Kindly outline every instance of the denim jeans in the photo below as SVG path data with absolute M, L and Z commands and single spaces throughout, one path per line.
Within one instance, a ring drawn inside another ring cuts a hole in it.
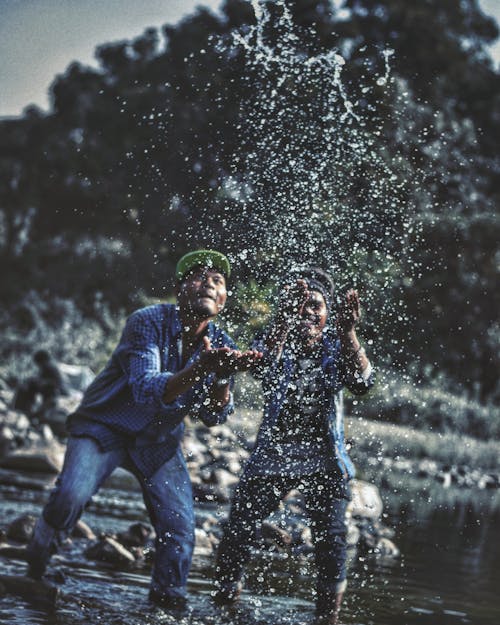
M 231 508 L 229 520 L 219 547 L 216 566 L 216 574 L 220 586 L 228 590 L 235 588 L 242 576 L 244 567 L 250 557 L 251 548 L 256 538 L 259 524 L 268 516 L 278 508 L 280 502 L 292 488 L 298 488 L 303 495 L 313 537 L 317 570 L 317 602 L 326 601 L 337 592 L 343 592 L 346 582 L 346 532 L 345 514 L 349 498 L 349 489 L 345 482 L 334 477 L 320 474 L 298 478 L 293 478 L 285 476 L 243 475 L 235 493 Z
M 126 449 L 120 449 L 102 452 L 94 439 L 82 437 L 69 437 L 64 465 L 42 514 L 36 525 L 28 550 L 28 557 L 49 561 L 52 546 L 58 532 L 70 531 L 79 518 L 88 502 L 116 467 L 122 466 L 135 474 L 141 486 L 145 503 L 156 533 L 155 558 L 152 576 L 151 588 L 162 595 L 175 597 L 186 595 L 186 583 L 194 547 L 194 514 L 191 483 L 181 449 L 150 478 L 144 478 L 132 467 Z

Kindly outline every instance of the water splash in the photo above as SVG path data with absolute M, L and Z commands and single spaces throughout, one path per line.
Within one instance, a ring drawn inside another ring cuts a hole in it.
M 374 282 L 378 289 L 383 275 L 385 282 L 397 263 L 397 257 L 402 248 L 410 249 L 405 242 L 410 226 L 403 199 L 405 183 L 384 144 L 382 118 L 363 95 L 373 88 L 389 82 L 391 49 L 381 52 L 386 73 L 369 84 L 352 87 L 343 75 L 350 68 L 338 49 L 320 49 L 310 30 L 297 26 L 289 4 L 285 0 L 269 3 L 262 0 L 251 0 L 256 23 L 233 33 L 230 45 L 233 54 L 243 54 L 249 97 L 242 102 L 239 140 L 241 148 L 235 156 L 230 183 L 240 191 L 230 197 L 239 204 L 232 214 L 233 223 L 240 221 L 239 240 L 234 242 L 244 256 L 236 255 L 235 261 L 251 266 L 253 275 L 257 267 L 271 278 L 276 278 L 276 267 L 307 263 L 322 265 L 344 273 L 344 279 L 356 281 L 369 259 L 381 271 Z

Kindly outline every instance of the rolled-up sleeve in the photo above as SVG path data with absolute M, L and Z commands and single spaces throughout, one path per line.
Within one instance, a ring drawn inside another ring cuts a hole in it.
M 345 372 L 343 375 L 343 380 L 345 385 L 352 394 L 361 395 L 367 393 L 372 388 L 375 383 L 375 375 L 371 363 L 369 362 L 365 370 L 359 373 L 349 373 Z
M 177 398 L 173 401 L 167 404 L 163 400 L 168 381 L 173 376 L 173 372 L 161 371 L 161 357 L 159 343 L 158 330 L 156 326 L 137 313 L 131 316 L 127 322 L 124 332 L 124 342 L 126 346 L 126 365 L 128 369 L 128 382 L 135 402 L 140 405 L 155 406 L 159 411 L 180 409 L 182 406 L 181 398 Z

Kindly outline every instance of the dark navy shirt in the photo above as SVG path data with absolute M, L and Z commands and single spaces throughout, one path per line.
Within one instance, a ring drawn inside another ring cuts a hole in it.
M 308 374 L 304 381 L 307 391 L 304 398 L 302 385 L 296 383 L 303 374 L 300 356 L 286 343 L 279 357 L 266 350 L 264 337 L 260 336 L 255 340 L 253 347 L 265 353 L 263 359 L 254 372 L 262 381 L 265 401 L 263 419 L 257 437 L 256 446 L 245 468 L 245 475 L 275 475 L 302 476 L 327 471 L 334 467 L 335 472 L 347 479 L 354 477 L 355 469 L 347 451 L 344 436 L 343 386 L 347 387 L 353 394 L 365 394 L 373 385 L 375 380 L 371 365 L 361 374 L 350 374 L 348 365 L 342 357 L 340 341 L 333 329 L 326 329 L 318 346 L 319 353 L 310 364 L 313 373 L 319 365 L 320 370 L 312 385 Z
M 168 380 L 177 372 L 198 358 L 202 343 L 186 363 L 182 365 L 182 329 L 177 306 L 168 304 L 158 304 L 135 311 L 128 319 L 119 343 L 106 366 L 88 388 L 77 411 L 68 419 L 68 431 L 75 436 L 88 436 L 94 438 L 103 450 L 108 450 L 125 447 L 136 468 L 147 477 L 155 473 L 158 468 L 175 454 L 184 430 L 183 418 L 188 414 L 199 417 L 207 426 L 217 425 L 224 422 L 233 409 L 232 395 L 228 405 L 218 411 L 208 409 L 208 391 L 213 379 L 213 373 L 205 377 L 170 403 L 164 403 L 163 398 Z M 227 334 L 210 321 L 207 331 L 212 347 L 237 347 Z

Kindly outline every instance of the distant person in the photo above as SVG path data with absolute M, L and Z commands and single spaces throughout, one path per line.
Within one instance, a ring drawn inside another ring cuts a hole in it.
M 54 406 L 59 396 L 68 395 L 68 389 L 64 378 L 57 364 L 52 358 L 50 354 L 47 350 L 41 349 L 34 353 L 33 359 L 38 369 L 38 374 L 33 376 L 22 382 L 17 390 L 13 403 L 13 408 L 21 411 L 30 416 Z
M 230 264 L 222 253 L 209 250 L 198 250 L 184 255 L 177 264 L 177 304 L 159 304 L 140 309 L 129 317 L 119 343 L 107 365 L 86 391 L 80 405 L 68 422 L 69 437 L 63 470 L 36 526 L 28 550 L 29 576 L 41 579 L 47 566 L 57 532 L 70 530 L 79 518 L 87 502 L 118 465 L 130 470 L 139 480 L 148 512 L 156 533 L 156 549 L 149 597 L 152 602 L 168 608 L 183 608 L 186 602 L 186 584 L 194 546 L 194 515 L 191 483 L 180 446 L 184 430 L 184 417 L 188 414 L 197 416 L 208 426 L 223 423 L 232 409 L 232 374 L 249 368 L 260 356 L 256 351 L 240 352 L 230 337 L 212 322 L 224 308 L 227 299 L 226 282 L 230 274 Z
M 346 585 L 346 509 L 350 495 L 348 482 L 354 475 L 354 468 L 345 447 L 342 396 L 344 385 L 354 394 L 366 393 L 374 382 L 371 365 L 356 335 L 355 325 L 360 321 L 360 304 L 357 291 L 349 290 L 337 310 L 334 306 L 334 285 L 327 273 L 315 268 L 308 268 L 286 282 L 275 318 L 255 346 L 263 352 L 263 359 L 251 369 L 262 381 L 265 403 L 263 420 L 257 436 L 256 446 L 246 466 L 233 498 L 229 520 L 219 547 L 216 568 L 218 588 L 215 598 L 218 603 L 232 603 L 238 599 L 241 589 L 241 580 L 259 524 L 279 506 L 280 502 L 290 490 L 297 489 L 303 494 L 312 529 L 317 570 L 316 612 L 320 622 L 335 625 L 338 621 L 338 614 Z

